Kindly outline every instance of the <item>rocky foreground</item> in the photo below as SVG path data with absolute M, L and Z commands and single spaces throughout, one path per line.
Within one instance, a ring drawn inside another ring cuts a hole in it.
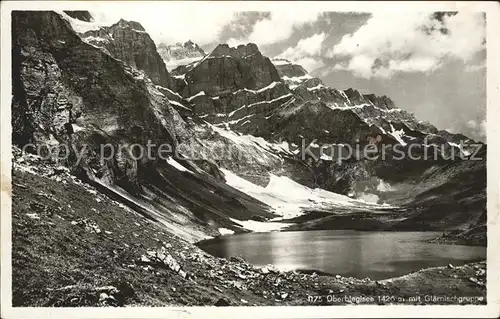
M 62 307 L 85 306 L 195 306 L 314 305 L 367 304 L 486 304 L 486 262 L 480 262 L 458 267 L 452 266 L 426 269 L 402 277 L 379 281 L 335 276 L 321 276 L 315 273 L 282 272 L 271 266 L 257 267 L 238 257 L 228 260 L 211 256 L 194 245 L 166 231 L 162 225 L 143 216 L 97 191 L 93 187 L 81 182 L 62 168 L 41 172 L 27 166 L 16 164 L 13 174 L 12 248 L 13 290 L 13 306 L 51 306 Z

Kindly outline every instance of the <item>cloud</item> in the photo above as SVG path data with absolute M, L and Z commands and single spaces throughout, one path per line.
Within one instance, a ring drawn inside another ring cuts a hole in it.
M 340 42 L 327 52 L 327 56 L 341 60 L 333 69 L 353 71 L 358 76 L 366 78 L 375 77 L 386 78 L 400 72 L 430 72 L 442 66 L 445 58 L 461 59 L 466 63 L 471 63 L 479 52 L 485 48 L 485 22 L 483 13 L 465 12 L 459 12 L 455 14 L 442 14 L 416 13 L 407 12 L 403 13 L 375 13 L 354 33 L 344 35 Z
M 322 48 L 323 43 L 327 36 L 324 32 L 315 34 L 307 38 L 299 40 L 297 44 L 293 47 L 290 47 L 284 50 L 278 57 L 288 59 L 302 66 L 307 70 L 311 72 L 325 65 L 320 56 Z
M 486 66 L 485 60 L 483 63 L 470 65 L 466 65 L 465 70 L 467 72 L 475 72 L 483 70 L 487 67 Z
M 318 12 L 303 12 L 299 15 L 291 8 L 278 11 L 237 11 L 237 7 L 227 6 L 221 6 L 216 10 L 207 11 L 207 6 L 188 6 L 184 4 L 176 4 L 165 2 L 153 6 L 128 4 L 119 6 L 97 8 L 91 11 L 92 15 L 99 24 L 108 25 L 115 24 L 120 18 L 140 22 L 156 43 L 168 43 L 183 42 L 189 39 L 201 45 L 206 45 L 218 42 L 227 42 L 235 45 L 253 42 L 260 46 L 272 44 L 285 40 L 291 37 L 294 31 L 307 24 L 315 22 L 324 13 Z
M 319 55 L 321 51 L 322 44 L 326 38 L 326 34 L 323 32 L 321 33 L 315 34 L 310 37 L 303 39 L 299 40 L 296 46 L 292 48 L 288 48 L 283 54 L 296 55 L 296 54 L 301 55 Z
M 325 64 L 322 60 L 313 58 L 311 57 L 304 57 L 304 58 L 297 60 L 294 61 L 295 63 L 300 65 L 303 67 L 310 73 L 324 66 Z
M 228 41 L 237 44 L 241 44 L 243 39 L 247 40 L 247 38 L 252 31 L 255 24 L 260 20 L 267 19 L 271 17 L 271 13 L 267 11 L 244 11 L 242 12 L 237 12 L 233 15 L 233 19 L 230 23 L 225 26 L 219 36 L 219 40 L 227 43 Z
M 293 10 L 285 10 L 277 12 L 272 12 L 269 18 L 260 20 L 254 25 L 253 30 L 247 38 L 252 42 L 263 45 L 275 43 L 289 38 L 295 29 L 309 23 L 315 22 L 320 17 L 320 12 L 302 12 L 299 14 Z

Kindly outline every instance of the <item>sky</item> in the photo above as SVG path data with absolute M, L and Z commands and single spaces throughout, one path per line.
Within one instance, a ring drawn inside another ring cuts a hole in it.
M 168 11 L 147 9 L 91 11 L 96 20 L 114 23 L 121 18 L 140 22 L 156 43 L 173 43 L 191 40 L 209 52 L 219 43 L 227 43 L 232 46 L 252 42 L 258 45 L 261 52 L 270 58 L 279 57 L 286 58 L 305 67 L 312 75 L 321 78 L 326 85 L 340 89 L 354 88 L 363 93 L 372 93 L 389 96 L 397 106 L 411 112 L 420 120 L 429 121 L 438 128 L 464 134 L 476 140 L 486 141 L 486 22 L 484 14 L 466 11 L 440 13 L 408 11 L 404 12 L 326 12 L 306 11 L 298 13 L 292 8 L 281 7 L 279 11 L 234 11 L 234 7 L 209 12 L 193 7 L 187 13 L 185 8 L 170 7 Z

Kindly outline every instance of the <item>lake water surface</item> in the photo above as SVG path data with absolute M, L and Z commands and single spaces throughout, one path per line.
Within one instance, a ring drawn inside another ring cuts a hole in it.
M 362 278 L 367 277 L 378 280 L 403 275 L 423 268 L 446 265 L 450 263 L 457 265 L 486 259 L 486 247 L 480 247 L 426 243 L 421 241 L 441 236 L 440 232 L 368 232 L 344 230 L 321 230 L 317 231 L 307 231 L 252 233 L 221 237 L 200 243 L 200 248 L 213 255 L 219 257 L 241 256 L 251 263 L 258 265 L 272 264 L 281 269 L 287 270 L 298 269 L 318 270 L 332 274 Z

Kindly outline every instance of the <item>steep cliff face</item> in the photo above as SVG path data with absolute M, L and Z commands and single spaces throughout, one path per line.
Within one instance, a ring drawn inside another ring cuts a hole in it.
M 276 58 L 271 60 L 274 65 L 276 68 L 281 78 L 287 77 L 288 78 L 301 77 L 309 74 L 308 73 L 302 66 L 293 63 L 288 60 L 284 59 Z
M 225 44 L 218 45 L 212 52 L 194 66 L 195 67 L 185 74 L 185 80 L 187 84 L 182 90 L 183 96 L 188 97 L 192 96 L 202 91 L 211 96 L 217 96 L 233 92 L 239 89 L 250 89 L 255 90 L 260 89 L 270 84 L 275 81 L 280 81 L 279 75 L 269 59 L 262 55 L 255 44 L 251 43 L 247 45 L 241 45 L 236 48 L 232 48 Z
M 140 23 L 121 19 L 117 23 L 107 27 L 102 27 L 97 30 L 90 30 L 85 32 L 81 35 L 83 40 L 88 43 L 106 50 L 109 54 L 136 69 L 144 71 L 155 84 L 167 87 L 172 87 L 173 81 L 167 70 L 163 60 L 157 51 L 156 45 Z
M 24 94 L 14 94 L 14 112 L 26 112 L 31 118 L 30 122 L 37 132 L 47 138 L 52 134 L 56 139 L 65 137 L 75 131 L 70 129 L 70 125 L 89 126 L 96 126 L 108 132 L 131 129 L 135 126 L 147 131 L 152 126 L 151 134 L 159 134 L 173 142 L 177 141 L 176 133 L 183 134 L 181 130 L 174 132 L 174 128 L 180 123 L 179 117 L 170 106 L 152 95 L 148 95 L 148 90 L 154 90 L 152 83 L 140 73 L 120 61 L 85 43 L 72 31 L 70 25 L 56 13 L 48 12 L 38 14 L 18 12 L 13 16 L 14 62 L 15 78 Z M 15 131 L 24 132 L 16 126 Z M 162 112 L 169 116 L 161 117 Z

